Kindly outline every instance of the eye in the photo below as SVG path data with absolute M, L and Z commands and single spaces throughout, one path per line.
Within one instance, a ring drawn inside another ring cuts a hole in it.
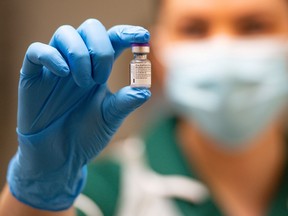
M 193 20 L 189 22 L 187 22 L 179 23 L 178 30 L 177 30 L 179 34 L 183 37 L 187 38 L 191 38 L 200 39 L 206 37 L 209 33 L 209 25 L 206 21 L 202 20 L 198 19 L 200 20 Z
M 240 21 L 236 24 L 237 32 L 241 35 L 245 36 L 256 35 L 266 34 L 270 32 L 273 26 L 271 23 L 266 20 L 251 18 L 247 18 Z

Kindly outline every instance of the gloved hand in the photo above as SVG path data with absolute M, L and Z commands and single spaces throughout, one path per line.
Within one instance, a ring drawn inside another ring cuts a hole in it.
M 11 192 L 19 200 L 33 207 L 46 210 L 61 210 L 69 208 L 82 189 L 85 182 L 86 172 L 85 165 L 105 147 L 126 116 L 146 101 L 150 96 L 150 91 L 145 89 L 125 87 L 114 94 L 110 92 L 107 86 L 107 81 L 115 59 L 132 43 L 139 42 L 148 42 L 150 36 L 148 31 L 140 27 L 128 26 L 115 26 L 107 32 L 102 24 L 94 18 L 86 21 L 76 30 L 70 26 L 62 26 L 55 33 L 51 40 L 50 45 L 35 43 L 28 48 L 20 74 L 18 112 L 18 126 L 17 130 L 19 145 L 17 153 L 10 162 L 7 178 Z

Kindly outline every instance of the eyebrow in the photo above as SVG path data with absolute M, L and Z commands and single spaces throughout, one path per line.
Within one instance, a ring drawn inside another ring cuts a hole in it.
M 246 10 L 239 11 L 232 15 L 229 19 L 233 22 L 239 22 L 250 19 L 267 21 L 271 21 L 277 19 L 278 15 L 278 14 L 270 10 L 263 8 L 262 9 L 258 9 L 254 11 L 250 11 Z M 188 13 L 181 17 L 177 22 L 183 24 L 191 23 L 191 21 L 196 23 L 205 22 L 210 20 L 214 17 L 210 15 L 212 14 L 206 11 L 204 13 L 200 12 L 198 14 L 196 10 L 194 14 L 190 13 L 189 15 Z
M 277 14 L 270 11 L 262 10 L 264 11 L 248 12 L 247 11 L 245 12 L 240 13 L 234 15 L 237 17 L 240 17 L 240 19 L 243 18 L 250 18 L 248 19 L 257 18 L 267 18 L 267 17 L 271 18 L 275 18 Z
M 260 22 L 270 22 L 270 23 L 277 19 L 277 15 L 271 16 L 271 12 L 270 14 L 258 13 L 252 13 L 250 14 L 236 15 L 233 20 L 234 23 L 237 23 L 241 25 L 241 24 L 246 22 L 247 21 L 252 20 Z

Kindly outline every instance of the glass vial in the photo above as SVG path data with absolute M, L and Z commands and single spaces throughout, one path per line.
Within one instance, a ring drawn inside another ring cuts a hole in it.
M 150 51 L 150 47 L 148 43 L 138 43 L 136 44 L 132 44 L 132 53 L 134 54 L 134 58 L 130 63 L 130 86 L 133 87 L 137 87 L 150 88 L 151 86 L 151 62 L 147 59 L 147 55 Z

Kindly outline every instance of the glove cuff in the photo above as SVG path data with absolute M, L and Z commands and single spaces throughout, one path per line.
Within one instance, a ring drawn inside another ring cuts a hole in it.
M 22 172 L 20 176 L 18 170 L 19 172 L 20 167 L 17 160 L 17 154 L 11 161 L 8 168 L 7 180 L 9 185 L 10 191 L 15 198 L 21 202 L 34 208 L 51 211 L 59 211 L 67 209 L 72 206 L 74 201 L 82 190 L 86 182 L 87 172 L 87 167 L 85 166 L 77 172 L 76 176 L 72 179 L 65 168 L 59 170 L 55 173 L 46 176 L 46 178 L 44 174 L 41 178 L 32 178 L 29 176 L 27 176 Z
M 81 161 L 75 154 L 73 142 L 65 142 L 58 133 L 63 134 L 63 131 L 56 130 L 52 128 L 33 135 L 24 135 L 18 132 L 18 139 L 19 145 L 17 153 L 11 160 L 8 168 L 7 179 L 12 195 L 20 201 L 32 207 L 44 210 L 57 211 L 68 209 L 82 190 L 85 184 L 87 173 L 86 162 Z

